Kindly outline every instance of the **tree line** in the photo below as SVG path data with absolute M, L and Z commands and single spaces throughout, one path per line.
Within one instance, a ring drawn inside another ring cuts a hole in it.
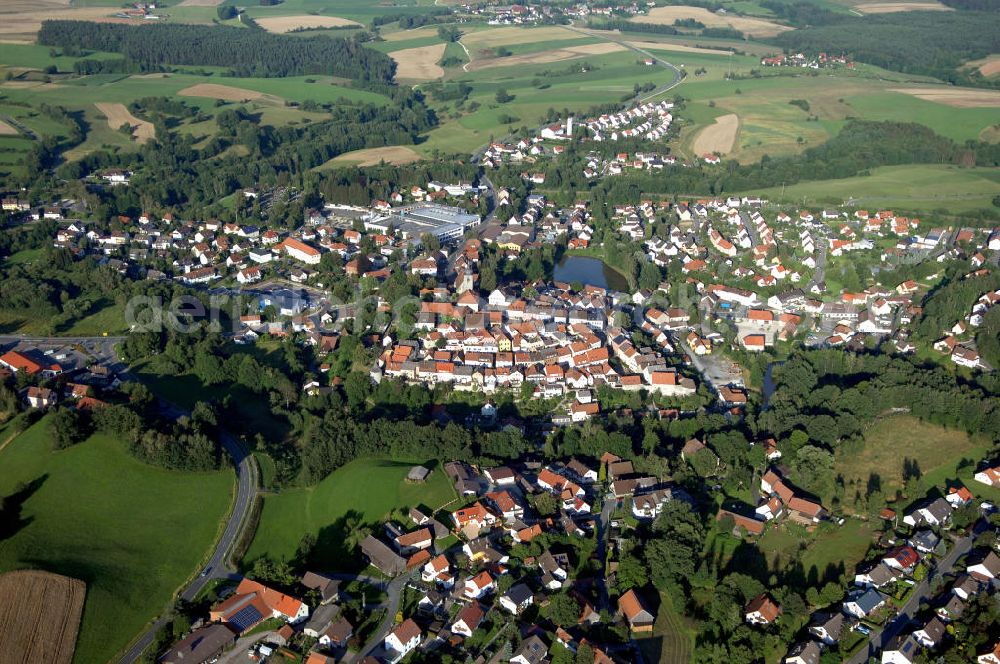
M 395 64 L 388 56 L 363 46 L 359 41 L 321 35 L 306 37 L 272 34 L 262 31 L 232 27 L 183 24 L 131 25 L 82 21 L 47 20 L 43 22 L 38 34 L 38 43 L 43 45 L 122 53 L 127 62 L 135 63 L 144 70 L 157 71 L 172 65 L 197 65 L 227 67 L 238 77 L 280 77 L 311 74 L 324 74 L 352 79 L 390 82 L 394 76 Z

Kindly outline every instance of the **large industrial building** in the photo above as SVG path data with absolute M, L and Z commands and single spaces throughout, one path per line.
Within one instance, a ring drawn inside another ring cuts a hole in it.
M 447 241 L 461 238 L 469 228 L 477 226 L 481 223 L 481 217 L 476 214 L 467 213 L 462 208 L 430 204 L 421 204 L 410 207 L 398 209 L 387 215 L 373 215 L 364 221 L 366 229 L 377 232 L 388 233 L 390 229 L 395 229 L 405 240 L 418 239 L 425 234 L 432 234 L 442 241 Z

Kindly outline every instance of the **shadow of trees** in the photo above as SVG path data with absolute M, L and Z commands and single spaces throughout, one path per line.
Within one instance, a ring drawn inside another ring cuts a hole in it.
M 31 482 L 18 484 L 12 494 L 4 497 L 0 501 L 0 541 L 7 540 L 32 522 L 32 518 L 23 518 L 22 513 L 24 503 L 39 490 L 48 478 L 48 474 L 43 474 Z

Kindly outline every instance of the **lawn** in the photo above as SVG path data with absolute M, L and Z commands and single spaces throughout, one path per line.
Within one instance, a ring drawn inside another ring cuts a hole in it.
M 31 310 L 14 310 L 0 312 L 0 332 L 47 336 L 89 336 L 112 335 L 124 332 L 127 328 L 124 319 L 124 307 L 109 301 L 102 300 L 96 303 L 91 313 L 80 318 L 54 328 L 51 317 Z
M 888 501 L 903 490 L 903 465 L 906 460 L 915 460 L 920 472 L 920 478 L 914 491 L 907 502 L 921 497 L 934 486 L 942 486 L 948 481 L 958 477 L 958 469 L 964 460 L 975 464 L 983 458 L 991 447 L 989 442 L 979 437 L 972 438 L 963 432 L 949 429 L 921 421 L 909 415 L 899 415 L 880 420 L 866 432 L 864 448 L 860 452 L 837 454 L 834 472 L 843 476 L 849 497 L 856 491 L 865 492 L 870 478 L 877 478 Z
M 659 609 L 652 636 L 636 640 L 647 664 L 689 664 L 694 646 L 694 630 L 686 622 L 686 618 L 679 613 L 674 606 L 671 597 L 661 593 Z
M 42 420 L 16 438 L 0 454 L 0 495 L 8 496 L 21 481 L 35 487 L 22 505 L 22 528 L 0 543 L 0 572 L 29 567 L 42 569 L 85 580 L 88 593 L 74 663 L 79 664 L 105 664 L 170 602 L 175 591 L 196 571 L 212 547 L 231 500 L 233 474 L 229 471 L 209 473 L 182 473 L 149 467 L 130 456 L 120 442 L 99 434 L 67 450 L 51 452 L 46 420 Z
M 820 585 L 829 581 L 836 581 L 841 566 L 849 573 L 863 559 L 872 541 L 873 529 L 869 523 L 855 519 L 848 519 L 842 527 L 829 522 L 811 534 L 793 524 L 785 523 L 772 524 L 758 542 L 758 548 L 768 564 L 769 569 L 777 573 L 787 570 L 798 564 L 809 585 Z
M 771 200 L 819 205 L 828 204 L 842 205 L 847 199 L 854 199 L 859 206 L 917 211 L 945 210 L 960 211 L 989 208 L 993 197 L 1000 191 L 1000 168 L 963 168 L 945 165 L 908 165 L 873 168 L 871 175 L 840 179 L 798 183 L 782 188 L 776 187 L 753 192 Z
M 278 494 L 266 496 L 256 536 L 243 561 L 245 567 L 260 557 L 292 559 L 301 538 L 309 532 L 317 537 L 317 563 L 328 570 L 353 567 L 358 557 L 357 552 L 345 550 L 344 518 L 349 513 L 356 513 L 367 526 L 376 528 L 393 510 L 421 506 L 434 511 L 455 498 L 454 489 L 438 463 L 431 462 L 435 467 L 425 484 L 409 484 L 404 478 L 414 463 L 374 459 L 358 459 L 337 470 L 314 487 L 285 490 Z

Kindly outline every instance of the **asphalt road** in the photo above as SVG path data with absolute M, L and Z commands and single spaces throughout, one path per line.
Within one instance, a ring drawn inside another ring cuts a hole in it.
M 395 626 L 395 619 L 401 599 L 401 595 L 406 585 L 410 581 L 420 572 L 421 568 L 419 567 L 412 571 L 395 578 L 386 587 L 387 598 L 385 603 L 386 613 L 379 628 L 374 632 L 359 652 L 350 654 L 344 658 L 344 662 L 352 662 L 361 661 L 383 646 L 385 638 Z
M 594 556 L 599 562 L 601 571 L 598 577 L 598 599 L 599 609 L 605 609 L 612 611 L 610 604 L 606 578 L 607 545 L 610 521 L 618 500 L 606 494 L 602 508 L 597 520 L 597 545 Z
M 951 572 L 958 559 L 968 553 L 972 547 L 972 537 L 968 536 L 958 539 L 948 553 L 924 579 L 917 586 L 910 598 L 897 615 L 882 631 L 872 632 L 869 638 L 868 648 L 861 650 L 848 660 L 846 664 L 866 664 L 871 656 L 877 655 L 886 645 L 909 625 L 918 611 L 922 603 L 930 599 L 929 587 L 932 581 Z

